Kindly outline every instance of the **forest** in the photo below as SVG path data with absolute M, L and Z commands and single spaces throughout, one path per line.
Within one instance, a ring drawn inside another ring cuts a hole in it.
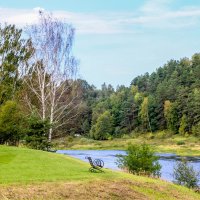
M 94 86 L 90 85 L 84 80 L 80 80 L 83 93 L 83 98 L 84 100 L 82 104 L 85 108 L 81 118 L 80 125 L 81 128 L 76 129 L 76 131 L 81 130 L 80 134 L 89 134 L 89 136 L 95 139 L 109 139 L 109 137 L 119 137 L 125 134 L 129 134 L 151 132 L 153 133 L 159 131 L 166 130 L 172 134 L 176 134 L 187 135 L 191 134 L 195 136 L 200 136 L 200 100 L 200 54 L 197 53 L 193 55 L 191 59 L 187 58 L 183 58 L 179 60 L 170 60 L 168 62 L 151 74 L 146 73 L 133 79 L 129 87 L 119 86 L 115 89 L 110 85 L 103 84 L 101 89 L 97 90 Z
M 91 85 L 85 80 L 80 79 L 77 75 L 78 60 L 73 56 L 72 51 L 74 36 L 74 30 L 72 26 L 53 19 L 52 16 L 40 13 L 40 24 L 31 26 L 24 30 L 19 29 L 12 25 L 0 26 L 0 139 L 0 144 L 7 144 L 16 145 L 23 143 L 33 148 L 40 149 L 46 149 L 51 143 L 52 139 L 67 136 L 81 135 L 87 137 L 97 140 L 106 140 L 114 138 L 121 137 L 126 134 L 142 134 L 148 132 L 154 133 L 165 130 L 171 134 L 179 134 L 183 136 L 191 135 L 200 137 L 200 54 L 196 53 L 190 58 L 183 58 L 179 60 L 170 60 L 161 67 L 157 68 L 155 72 L 134 77 L 129 87 L 121 85 L 114 89 L 112 85 L 103 83 L 101 89 L 97 89 L 94 85 Z

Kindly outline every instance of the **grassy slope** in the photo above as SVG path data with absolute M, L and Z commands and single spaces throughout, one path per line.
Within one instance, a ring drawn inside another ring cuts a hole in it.
M 136 144 L 146 143 L 150 144 L 154 147 L 157 152 L 168 152 L 175 153 L 179 155 L 198 156 L 200 156 L 200 140 L 199 138 L 191 137 L 184 137 L 177 135 L 165 138 L 160 137 L 156 137 L 153 139 L 151 139 L 149 134 L 145 134 L 147 135 L 143 135 L 136 138 L 128 138 L 130 137 L 116 139 L 105 141 L 97 141 L 89 139 L 83 138 L 76 138 L 72 140 L 74 141 L 68 141 L 67 138 L 62 138 L 58 140 L 55 141 L 55 142 L 57 146 L 56 148 L 67 149 L 67 148 L 74 149 L 126 149 L 129 143 Z M 186 143 L 182 145 L 177 145 L 180 141 Z
M 94 178 L 105 178 L 107 179 L 114 178 L 116 174 L 111 172 L 103 174 L 96 174 L 88 173 L 88 164 L 73 158 L 62 155 L 34 150 L 24 148 L 20 148 L 0 146 L 0 164 L 1 168 L 0 173 L 0 184 L 19 183 L 25 183 L 46 181 L 50 181 L 65 180 L 69 181 L 80 180 L 91 180 Z
M 0 146 L 0 199 L 82 199 L 88 199 L 86 200 L 95 199 L 183 199 L 188 200 L 199 199 L 200 196 L 192 191 L 185 188 L 173 185 L 173 184 L 158 180 L 130 175 L 125 173 L 105 170 L 105 173 L 90 173 L 88 170 L 89 165 L 88 164 L 73 158 L 62 155 L 26 149 L 10 147 Z

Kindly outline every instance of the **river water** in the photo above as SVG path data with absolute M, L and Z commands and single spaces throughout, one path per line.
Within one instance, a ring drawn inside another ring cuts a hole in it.
M 126 152 L 122 150 L 58 150 L 57 153 L 61 154 L 65 154 L 82 160 L 86 162 L 88 162 L 89 161 L 84 158 L 87 156 L 91 156 L 93 160 L 94 159 L 102 159 L 104 162 L 104 167 L 107 168 L 115 170 L 120 170 L 117 165 L 116 163 L 117 159 L 116 155 L 126 155 Z M 160 156 L 159 157 L 159 162 L 162 166 L 161 171 L 161 178 L 168 181 L 173 181 L 173 169 L 176 163 L 176 161 L 181 159 L 182 158 L 174 154 L 164 153 L 160 153 L 156 155 Z M 190 161 L 190 163 L 194 168 L 195 170 L 200 171 L 200 157 L 185 157 L 186 159 Z

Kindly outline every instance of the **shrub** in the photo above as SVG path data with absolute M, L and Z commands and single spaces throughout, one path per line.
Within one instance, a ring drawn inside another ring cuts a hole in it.
M 187 118 L 185 114 L 184 114 L 181 119 L 179 130 L 179 134 L 184 135 L 185 135 L 187 126 Z
M 200 173 L 195 171 L 193 167 L 194 166 L 189 165 L 189 164 L 186 160 L 182 160 L 177 162 L 174 168 L 173 177 L 174 177 L 174 181 L 173 182 L 180 185 L 185 186 L 189 188 L 196 188 L 198 187 L 199 177 Z
M 22 113 L 21 112 L 19 107 L 15 101 L 8 101 L 0 107 L 0 144 L 2 144 L 6 143 L 10 145 L 17 145 L 20 139 L 22 139 L 22 137 L 24 133 L 24 118 Z
M 117 163 L 119 168 L 126 169 L 131 173 L 139 175 L 143 174 L 145 175 L 157 177 L 160 177 L 161 174 L 160 173 L 161 166 L 158 162 L 158 156 L 155 156 L 155 152 L 154 151 L 150 146 L 146 144 L 141 144 L 143 145 L 129 145 L 127 151 L 126 150 L 127 155 L 126 156 L 118 155 Z
M 194 126 L 192 126 L 192 134 L 195 136 L 200 136 L 200 122 Z
M 78 140 L 79 142 L 77 143 L 82 144 L 87 144 L 85 145 L 90 144 L 94 142 L 93 140 L 88 138 L 83 137 Z
M 113 140 L 113 136 L 111 135 L 109 135 L 108 140 Z
M 114 132 L 114 136 L 117 137 L 121 137 L 122 133 L 121 135 L 121 129 L 118 125 L 116 128 L 115 126 Z
M 25 136 L 26 145 L 31 148 L 41 150 L 49 150 L 50 146 L 51 148 L 51 144 L 48 140 L 48 131 L 50 127 L 50 125 L 48 121 L 38 119 L 35 115 L 33 115 L 29 118 L 28 123 L 28 128 L 26 138 Z
M 93 125 L 90 131 L 90 137 L 91 137 L 96 140 L 106 140 L 110 137 L 109 136 L 113 134 L 114 129 L 113 122 L 113 118 L 111 114 L 109 113 L 111 112 L 105 111 L 102 115 L 101 114 L 97 120 L 96 124 Z
M 130 135 L 125 134 L 121 137 L 124 139 L 130 139 L 131 138 Z
M 148 139 L 154 139 L 155 137 L 156 136 L 152 133 L 150 133 L 147 138 Z
M 167 138 L 172 135 L 172 132 L 170 131 L 165 130 L 157 132 L 156 136 L 155 134 L 156 138 L 160 139 L 164 139 Z
M 183 141 L 177 141 L 177 143 L 175 144 L 180 145 L 185 145 L 185 142 Z
M 68 143 L 72 143 L 74 139 L 74 137 L 72 136 L 68 136 L 66 139 L 67 144 Z

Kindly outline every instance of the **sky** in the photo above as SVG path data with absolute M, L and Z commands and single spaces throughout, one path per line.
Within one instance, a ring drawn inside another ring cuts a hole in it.
M 146 72 L 151 73 L 171 59 L 179 59 L 185 57 L 190 57 L 195 53 L 200 53 L 200 0 L 29 0 L 0 0 L 0 22 L 14 23 L 21 28 L 26 25 L 37 21 L 38 14 L 38 10 L 44 10 L 48 12 L 52 12 L 54 16 L 61 19 L 65 19 L 68 23 L 73 25 L 76 30 L 73 53 L 79 61 L 79 73 L 81 78 L 100 88 L 103 83 L 111 84 L 115 87 L 121 85 L 129 86 L 133 78 Z

